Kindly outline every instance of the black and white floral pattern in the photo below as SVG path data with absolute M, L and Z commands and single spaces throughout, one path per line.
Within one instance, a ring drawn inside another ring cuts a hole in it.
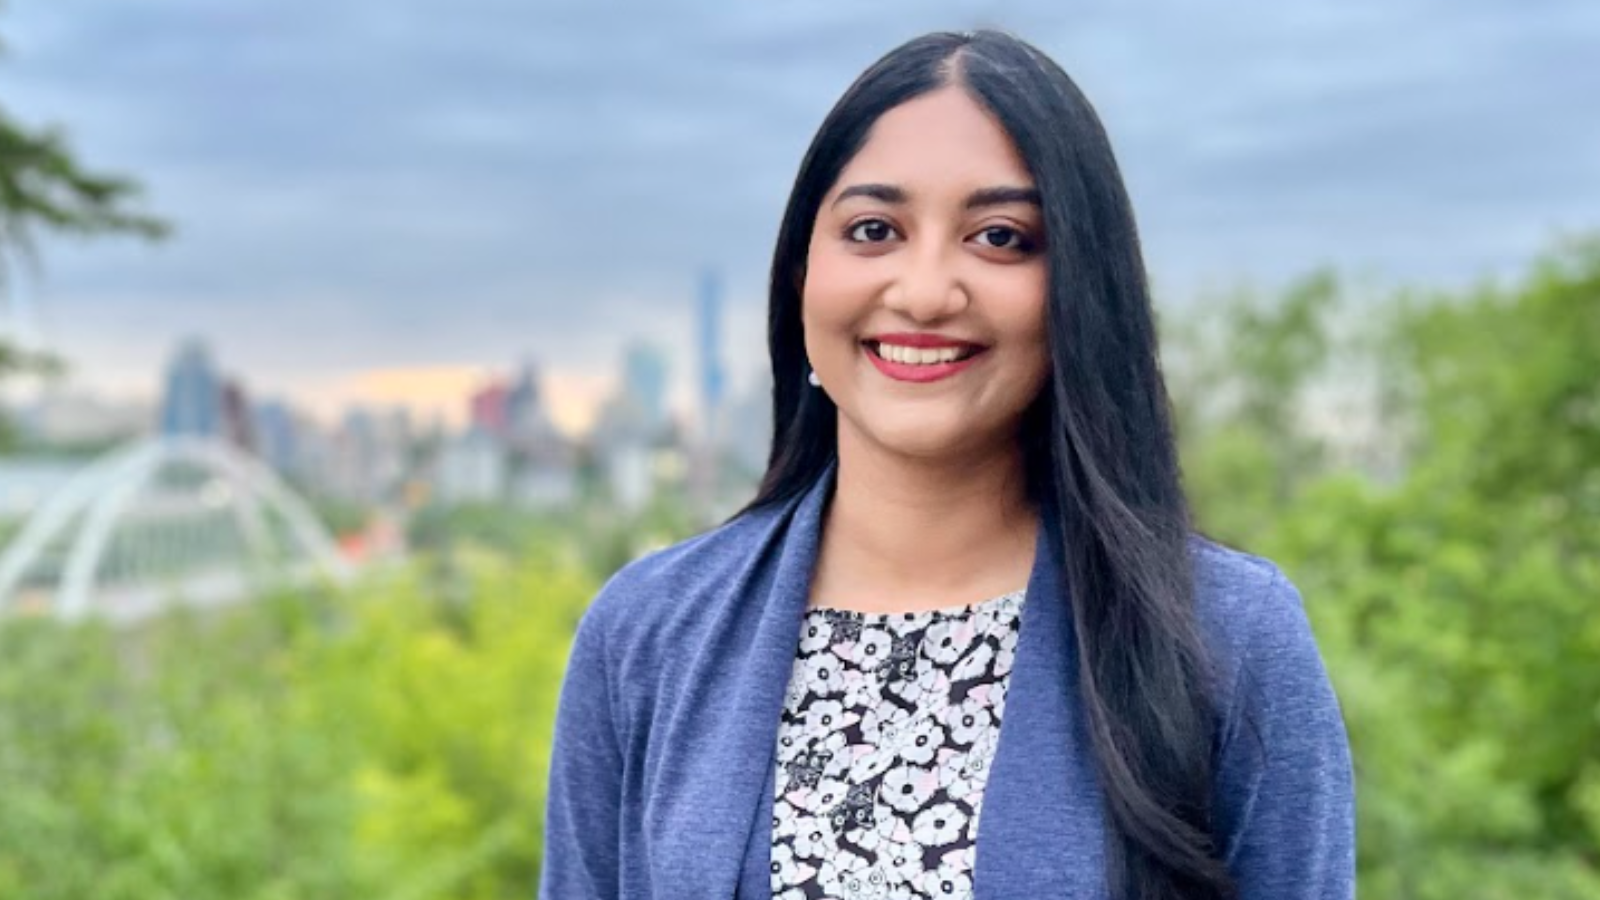
M 914 900 L 971 897 L 975 845 L 983 790 L 997 745 L 1025 595 L 1021 590 L 963 607 L 896 614 L 870 614 L 826 608 L 807 610 L 779 731 L 775 791 L 771 882 L 775 900 Z

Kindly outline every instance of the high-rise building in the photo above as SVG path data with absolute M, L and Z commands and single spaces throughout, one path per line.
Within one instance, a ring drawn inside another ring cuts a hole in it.
M 237 378 L 224 378 L 221 392 L 222 434 L 232 445 L 253 454 L 257 449 L 253 407 L 246 389 Z
M 596 463 L 615 509 L 634 513 L 644 506 L 664 483 L 677 478 L 682 459 L 666 403 L 668 365 L 663 351 L 645 341 L 631 342 L 624 351 L 623 374 L 617 391 L 603 403 L 590 436 Z
M 360 503 L 380 503 L 391 499 L 399 492 L 405 471 L 405 435 L 400 433 L 404 420 L 393 415 L 361 406 L 354 406 L 347 409 L 334 437 L 328 488 L 334 495 Z
M 268 466 L 285 475 L 298 474 L 300 466 L 295 420 L 286 404 L 277 399 L 269 399 L 257 403 L 254 410 L 254 427 L 257 453 Z
M 742 476 L 758 481 L 765 471 L 769 458 L 773 433 L 772 382 L 770 371 L 764 366 L 757 370 L 749 389 L 729 404 L 724 425 L 728 458 L 735 464 Z
M 624 394 L 636 404 L 648 429 L 658 430 L 667 423 L 668 364 L 664 352 L 658 347 L 646 342 L 634 341 L 625 349 L 623 386 Z
M 537 364 L 525 360 L 508 387 L 506 402 L 506 415 L 508 428 L 514 431 L 539 409 L 540 395 Z
M 534 451 L 554 442 L 559 443 L 560 437 L 544 406 L 540 388 L 538 367 L 533 362 L 525 362 L 507 390 L 504 406 L 505 427 L 506 435 L 515 448 L 522 451 Z
M 722 286 L 717 272 L 709 268 L 702 273 L 699 296 L 699 342 L 701 383 L 700 390 L 702 432 L 707 444 L 714 444 L 719 440 L 716 430 L 722 404 L 725 377 L 721 356 L 721 322 Z
M 204 343 L 197 339 L 189 339 L 182 344 L 169 363 L 166 371 L 161 413 L 161 434 L 168 436 L 220 437 L 223 431 L 223 397 L 222 380 Z
M 479 428 L 471 427 L 465 433 L 444 440 L 438 449 L 434 464 L 433 481 L 434 496 L 441 502 L 449 504 L 498 502 L 505 499 L 506 457 L 497 440 Z
M 469 403 L 469 422 L 471 426 L 491 436 L 503 437 L 507 430 L 506 411 L 509 388 L 502 380 L 495 379 L 472 393 Z

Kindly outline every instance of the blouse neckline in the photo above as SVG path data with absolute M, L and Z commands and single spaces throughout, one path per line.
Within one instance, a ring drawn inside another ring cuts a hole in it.
M 807 607 L 806 613 L 807 617 L 818 616 L 831 619 L 852 619 L 866 623 L 885 624 L 892 622 L 913 622 L 934 619 L 962 619 L 1021 598 L 1026 594 L 1026 588 L 1020 588 L 1004 594 L 965 604 L 916 611 L 876 613 L 822 606 Z

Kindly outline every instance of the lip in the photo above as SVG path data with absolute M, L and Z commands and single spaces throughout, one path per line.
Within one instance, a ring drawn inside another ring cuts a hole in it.
M 971 356 L 947 363 L 927 364 L 907 364 L 890 361 L 881 357 L 864 342 L 860 349 L 880 372 L 893 379 L 906 382 L 923 383 L 936 381 L 953 376 L 968 368 L 983 357 L 986 348 L 981 348 Z M 930 346 L 979 346 L 965 343 L 941 343 Z M 901 343 L 898 339 L 889 343 Z

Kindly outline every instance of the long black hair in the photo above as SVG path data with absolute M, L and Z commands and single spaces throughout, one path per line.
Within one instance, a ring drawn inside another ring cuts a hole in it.
M 1056 518 L 1063 541 L 1078 652 L 1080 690 L 1108 812 L 1108 880 L 1114 896 L 1128 900 L 1231 898 L 1236 890 L 1219 854 L 1212 814 L 1213 732 L 1218 700 L 1195 611 L 1190 514 L 1182 490 L 1168 397 L 1159 364 L 1154 316 L 1133 215 L 1114 155 L 1094 109 L 1067 74 L 1037 49 L 1003 32 L 926 34 L 893 50 L 863 73 L 829 113 L 803 159 L 778 235 L 771 273 L 768 338 L 773 376 L 774 430 L 769 465 L 756 496 L 739 514 L 783 502 L 805 491 L 837 456 L 837 408 L 824 392 L 808 387 L 801 309 L 808 246 L 820 204 L 881 114 L 913 98 L 951 84 L 963 89 L 998 119 L 1024 160 L 1042 197 L 1049 279 L 1046 317 L 1051 374 L 1020 424 L 1028 491 L 1042 513 Z

